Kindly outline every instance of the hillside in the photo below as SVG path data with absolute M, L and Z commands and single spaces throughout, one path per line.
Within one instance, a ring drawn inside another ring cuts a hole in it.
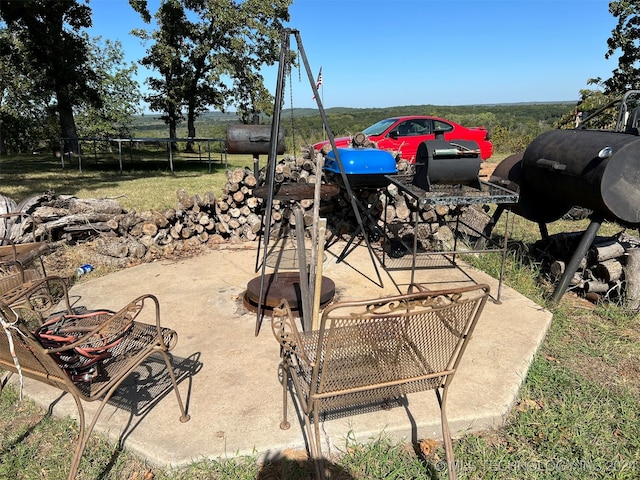
M 329 126 L 334 135 L 353 134 L 384 118 L 403 115 L 435 115 L 468 126 L 484 126 L 489 130 L 499 149 L 502 143 L 505 150 L 515 150 L 542 132 L 554 128 L 563 121 L 571 119 L 575 101 L 561 102 L 450 106 L 421 105 L 358 109 L 354 108 L 336 107 L 326 109 Z M 293 138 L 309 143 L 317 141 L 324 137 L 324 130 L 318 110 L 306 108 L 282 111 L 281 124 L 289 141 Z M 222 138 L 226 137 L 226 130 L 229 123 L 236 123 L 240 120 L 234 112 L 207 112 L 199 117 L 196 122 L 197 137 Z M 159 114 L 148 114 L 135 116 L 131 125 L 132 137 L 167 137 L 167 128 Z M 186 123 L 178 125 L 178 137 L 187 137 Z M 262 116 L 261 123 L 270 125 L 271 119 L 267 116 Z M 512 138 L 508 141 L 504 138 L 516 136 L 522 139 L 514 143 Z

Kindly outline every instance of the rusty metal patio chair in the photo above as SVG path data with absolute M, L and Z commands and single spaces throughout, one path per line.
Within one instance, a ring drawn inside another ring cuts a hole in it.
M 441 425 L 450 479 L 456 479 L 454 453 L 446 413 L 446 401 L 450 385 L 469 340 L 489 295 L 489 287 L 484 284 L 444 290 L 428 291 L 418 288 L 419 292 L 370 300 L 334 303 L 323 311 L 318 330 L 305 332 L 299 330 L 286 300 L 273 312 L 272 329 L 281 346 L 283 377 L 283 419 L 280 428 L 288 430 L 287 409 L 287 392 L 290 378 L 304 421 L 309 452 L 315 464 L 317 478 L 324 478 L 319 425 L 321 414 L 337 412 L 343 415 L 355 414 L 359 409 L 388 404 L 391 400 L 400 399 L 413 392 L 435 390 L 441 413 Z
M 9 376 L 16 374 L 47 384 L 71 395 L 75 401 L 78 411 L 80 433 L 68 476 L 69 480 L 75 478 L 89 437 L 104 407 L 125 379 L 149 357 L 156 354 L 162 357 L 177 398 L 181 423 L 190 419 L 184 407 L 168 352 L 173 348 L 177 341 L 177 335 L 174 330 L 161 326 L 159 302 L 155 296 L 148 294 L 136 298 L 118 312 L 105 311 L 72 311 L 64 279 L 57 277 L 47 277 L 22 284 L 0 297 L 0 323 L 3 327 L 0 333 L 0 367 L 9 373 L 0 380 L 0 393 Z M 43 325 L 33 314 L 33 310 L 26 306 L 31 300 L 32 295 L 39 296 L 44 283 L 58 282 L 63 291 L 65 311 L 54 314 L 56 321 L 46 319 Z M 71 358 L 79 356 L 78 352 L 90 352 L 97 359 L 89 368 L 71 364 Z M 155 310 L 155 324 L 140 323 L 136 319 L 146 305 Z M 99 401 L 99 405 L 91 421 L 86 422 L 83 402 Z M 69 343 L 56 348 L 42 340 L 52 341 L 63 336 Z M 45 326 L 47 335 L 42 334 Z
M 36 223 L 31 215 L 21 212 L 8 213 L 0 214 L 0 224 L 2 225 L 0 239 L 0 273 L 18 271 L 24 271 L 29 270 L 33 272 L 37 272 L 40 276 L 46 276 L 46 271 L 42 258 L 46 253 L 50 251 L 50 243 L 36 239 L 35 231 L 32 230 L 28 242 L 17 243 L 11 234 L 14 228 L 20 230 L 20 226 L 28 224 L 31 228 L 35 228 Z M 7 227 L 12 224 L 14 227 Z

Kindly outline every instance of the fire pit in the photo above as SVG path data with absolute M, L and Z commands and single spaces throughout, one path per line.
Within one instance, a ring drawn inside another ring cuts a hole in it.
M 279 305 L 282 299 L 287 299 L 292 310 L 300 312 L 302 308 L 300 277 L 299 272 L 281 272 L 274 274 L 269 274 L 265 275 L 264 286 L 265 284 L 262 302 L 262 308 L 265 310 L 271 310 Z M 257 277 L 248 282 L 246 291 L 243 297 L 244 306 L 250 311 L 257 312 L 260 295 L 260 289 L 261 277 Z M 321 309 L 335 297 L 335 283 L 330 279 L 323 276 L 321 284 L 320 301 Z

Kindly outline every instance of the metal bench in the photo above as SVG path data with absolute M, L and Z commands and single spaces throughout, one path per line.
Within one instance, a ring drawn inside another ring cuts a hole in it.
M 78 410 L 80 434 L 68 477 L 75 478 L 89 437 L 104 407 L 125 379 L 151 356 L 157 354 L 162 357 L 177 398 L 181 423 L 189 420 L 178 389 L 176 378 L 168 353 L 177 343 L 176 331 L 161 326 L 159 302 L 155 296 L 148 294 L 136 298 L 118 312 L 102 311 L 74 311 L 71 307 L 65 282 L 60 277 L 48 277 L 24 283 L 0 296 L 0 367 L 8 372 L 0 382 L 0 392 L 10 376 L 16 374 L 47 384 L 71 395 L 75 401 Z M 53 334 L 77 337 L 72 343 L 53 348 L 43 342 L 41 332 L 43 325 L 30 304 L 37 303 L 43 290 L 51 291 L 52 283 L 60 284 L 56 288 L 62 289 L 65 309 L 54 314 L 59 321 L 51 325 L 45 320 L 44 324 Z M 89 350 L 97 344 L 104 346 L 105 352 L 91 370 L 75 371 L 68 365 L 68 356 L 75 348 Z M 135 320 L 146 305 L 155 308 L 155 324 L 142 323 Z M 90 423 L 86 422 L 83 402 L 100 401 L 99 405 Z
M 418 292 L 363 301 L 340 302 L 332 305 L 323 310 L 318 330 L 305 332 L 299 330 L 289 307 L 285 302 L 275 309 L 272 319 L 272 329 L 281 346 L 283 377 L 283 419 L 280 428 L 288 430 L 287 409 L 287 391 L 290 377 L 305 424 L 310 455 L 314 460 L 317 478 L 324 478 L 319 422 L 321 414 L 336 412 L 341 416 L 355 414 L 360 410 L 384 406 L 413 392 L 435 390 L 440 409 L 443 438 L 450 478 L 456 479 L 454 455 L 446 413 L 446 401 L 450 384 L 489 294 L 488 285 L 476 285 L 467 287 L 433 291 L 417 288 Z

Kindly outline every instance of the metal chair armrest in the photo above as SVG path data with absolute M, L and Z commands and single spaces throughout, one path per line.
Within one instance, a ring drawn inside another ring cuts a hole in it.
M 304 349 L 304 344 L 300 333 L 298 329 L 288 301 L 286 299 L 282 299 L 279 305 L 273 309 L 273 313 L 271 323 L 273 333 L 276 339 L 281 344 L 282 353 L 287 352 L 294 355 L 309 366 L 313 366 L 313 362 L 309 358 Z
M 99 311 L 92 311 L 90 317 L 98 322 L 94 325 L 83 326 L 81 316 L 79 322 L 79 329 L 83 333 L 77 340 L 61 347 L 48 349 L 47 353 L 54 354 L 78 347 L 93 341 L 97 338 L 109 338 L 115 335 L 119 335 L 131 328 L 139 314 L 143 310 L 146 300 L 151 300 L 155 307 L 155 325 L 156 333 L 155 344 L 162 345 L 169 351 L 177 344 L 177 334 L 173 330 L 162 327 L 160 323 L 160 315 L 159 302 L 153 294 L 145 294 L 135 299 L 115 313 L 109 310 Z M 76 322 L 79 316 L 75 316 Z
M 41 293 L 43 288 L 50 290 L 49 283 L 56 283 L 60 285 L 62 289 L 62 299 L 68 313 L 72 313 L 71 303 L 70 303 L 67 284 L 64 278 L 57 276 L 49 276 L 32 280 L 28 280 L 5 292 L 0 295 L 0 302 L 8 306 L 15 305 L 22 301 L 28 301 L 34 293 Z

